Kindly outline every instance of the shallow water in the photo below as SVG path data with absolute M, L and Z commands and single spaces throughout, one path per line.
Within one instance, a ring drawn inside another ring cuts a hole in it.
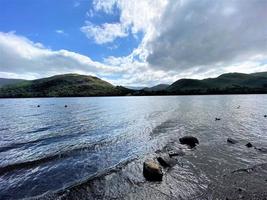
M 216 182 L 223 174 L 235 169 L 242 168 L 261 163 L 267 162 L 267 155 L 256 150 L 245 147 L 247 141 L 258 147 L 267 147 L 267 118 L 262 117 L 267 113 L 267 95 L 226 95 L 224 96 L 177 96 L 155 97 L 107 97 L 85 98 L 54 98 L 32 99 L 0 99 L 0 199 L 17 199 L 36 196 L 55 191 L 78 184 L 98 175 L 108 171 L 118 165 L 154 152 L 158 149 L 184 135 L 193 135 L 199 138 L 200 144 L 195 151 L 188 154 L 185 161 L 191 170 L 185 169 L 179 176 L 182 181 L 179 191 L 185 199 L 195 189 L 193 184 L 200 185 L 203 181 L 207 184 Z M 233 137 L 240 142 L 235 145 L 226 144 L 227 137 Z M 191 184 L 187 181 L 199 176 L 199 180 Z M 215 117 L 220 117 L 221 121 L 214 121 Z M 236 109 L 239 104 L 241 109 Z M 64 107 L 65 103 L 68 107 Z

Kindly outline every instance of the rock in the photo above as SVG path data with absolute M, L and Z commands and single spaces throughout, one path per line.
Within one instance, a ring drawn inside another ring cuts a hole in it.
M 181 144 L 185 144 L 192 148 L 196 146 L 196 144 L 199 144 L 199 142 L 197 138 L 192 136 L 186 136 L 179 139 L 179 140 Z
M 162 166 L 165 168 L 168 167 L 172 167 L 176 164 L 176 160 L 169 157 L 169 155 L 165 155 L 158 157 L 157 160 L 160 164 Z
M 169 151 L 168 153 L 170 157 L 180 156 L 184 156 L 186 154 L 181 150 L 176 150 L 178 151 L 172 150 L 174 151 Z
M 267 153 L 267 148 L 262 147 L 260 148 L 256 148 L 257 150 L 263 153 Z
M 229 143 L 234 144 L 238 143 L 238 141 L 234 139 L 230 138 L 228 138 L 227 141 Z
M 158 163 L 157 163 L 153 160 L 148 160 L 144 162 L 143 167 L 143 174 L 146 179 L 146 180 L 151 181 L 162 181 L 163 176 L 163 172 L 162 169 Z
M 246 147 L 250 148 L 254 146 L 249 142 L 244 146 L 248 146 Z
M 265 118 L 267 118 L 267 115 L 264 115 Z
M 69 106 L 65 105 L 65 109 L 66 108 Z
M 221 120 L 221 118 L 215 118 L 215 121 L 217 121 Z
M 40 105 L 37 105 L 37 107 L 40 107 Z

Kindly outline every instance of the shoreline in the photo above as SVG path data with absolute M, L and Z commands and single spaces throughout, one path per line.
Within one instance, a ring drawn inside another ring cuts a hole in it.
M 60 199 L 68 200 L 103 199 L 142 199 L 146 200 L 153 199 L 195 199 L 199 200 L 210 199 L 230 199 L 235 200 L 239 199 L 252 200 L 263 200 L 267 198 L 267 192 L 263 189 L 267 187 L 267 163 L 261 163 L 244 168 L 235 169 L 223 174 L 215 180 L 211 180 L 190 158 L 194 157 L 198 150 L 197 147 L 190 149 L 183 145 L 178 144 L 178 141 L 172 141 L 165 144 L 162 148 L 147 154 L 140 157 L 134 158 L 118 165 L 114 168 L 106 171 L 96 176 L 77 184 L 52 193 L 48 193 L 38 197 L 33 197 L 29 199 L 45 200 Z M 163 182 L 150 182 L 144 179 L 142 171 L 143 162 L 148 159 L 154 159 L 159 156 L 165 154 L 169 148 L 183 151 L 185 155 L 179 155 L 175 157 L 176 163 L 173 167 L 164 169 Z
M 123 95 L 99 96 L 68 96 L 50 97 L 51 96 L 45 97 L 0 97 L 0 101 L 2 99 L 54 99 L 75 98 L 91 98 L 89 97 L 98 98 L 106 98 L 123 97 L 167 97 L 190 96 L 238 96 L 255 95 L 267 95 L 267 93 L 243 93 L 241 94 L 186 94 L 188 95 L 184 94 L 178 95 L 180 94 L 174 95 L 175 94 L 165 95 Z

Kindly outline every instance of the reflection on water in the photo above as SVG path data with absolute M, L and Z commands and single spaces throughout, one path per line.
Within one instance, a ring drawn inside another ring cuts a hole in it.
M 266 154 L 260 154 L 256 151 L 245 148 L 244 144 L 248 141 L 258 146 L 267 146 L 267 119 L 263 117 L 267 112 L 267 95 L 231 95 L 229 96 L 180 96 L 158 97 L 112 97 L 90 98 L 59 98 L 27 99 L 0 99 L 0 199 L 13 199 L 40 195 L 46 192 L 58 190 L 78 183 L 128 160 L 130 160 L 155 151 L 169 142 L 184 135 L 193 135 L 199 138 L 200 144 L 197 151 L 190 153 L 186 160 L 200 170 L 203 177 L 207 182 L 216 181 L 218 177 L 232 169 L 244 167 L 267 161 Z M 230 146 L 225 142 L 227 137 L 233 137 L 241 142 L 237 145 Z M 220 117 L 222 121 L 214 121 L 215 117 Z M 191 176 L 185 175 L 188 181 Z M 185 183 L 181 188 L 187 187 Z M 236 109 L 239 104 L 241 109 Z M 68 107 L 64 108 L 65 103 Z

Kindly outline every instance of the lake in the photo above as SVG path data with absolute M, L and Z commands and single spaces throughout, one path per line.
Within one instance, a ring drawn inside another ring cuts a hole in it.
M 192 164 L 191 176 L 198 173 L 197 177 L 202 177 L 196 184 L 204 186 L 200 190 L 205 190 L 208 185 L 217 181 L 224 174 L 236 169 L 243 168 L 267 162 L 267 156 L 253 148 L 248 148 L 244 145 L 249 142 L 258 147 L 267 147 L 267 119 L 263 116 L 267 114 L 267 95 L 215 95 L 213 96 L 179 96 L 135 97 L 101 97 L 79 98 L 44 98 L 22 99 L 0 99 L 0 199 L 17 199 L 44 195 L 52 192 L 61 191 L 73 185 L 78 185 L 103 174 L 117 167 L 136 159 L 141 159 L 146 156 L 153 153 L 168 143 L 185 135 L 193 135 L 199 139 L 200 145 L 185 158 L 183 162 Z M 183 191 L 183 185 L 179 182 L 184 199 L 191 195 L 194 185 L 186 185 L 188 191 Z M 229 137 L 235 138 L 239 143 L 235 145 L 229 145 L 225 140 Z M 215 117 L 222 118 L 216 122 Z M 190 175 L 183 181 L 191 179 Z

